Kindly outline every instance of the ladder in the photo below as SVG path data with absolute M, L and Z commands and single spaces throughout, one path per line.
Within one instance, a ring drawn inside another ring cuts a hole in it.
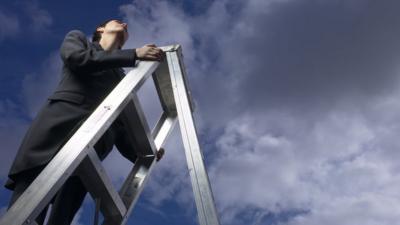
M 0 225 L 22 225 L 35 224 L 34 220 L 38 215 L 48 204 L 53 197 L 71 175 L 76 174 L 80 176 L 86 188 L 96 202 L 100 202 L 99 206 L 104 218 L 104 225 L 126 224 L 129 217 L 141 193 L 156 162 L 156 152 L 161 148 L 178 120 L 180 129 L 196 204 L 199 225 L 219 225 L 219 219 L 217 214 L 211 189 L 200 148 L 192 113 L 194 109 L 193 102 L 187 85 L 185 68 L 183 62 L 182 49 L 180 45 L 171 45 L 160 48 L 165 52 L 165 58 L 162 62 L 148 61 L 139 61 L 136 66 L 128 73 L 79 128 L 34 181 L 0 220 Z M 93 147 L 100 138 L 118 116 L 119 116 L 128 128 L 129 142 L 136 151 L 138 157 L 131 170 L 118 193 L 114 188 L 101 163 Z M 153 130 L 151 131 L 146 121 L 136 93 L 142 85 L 152 75 L 161 104 L 163 112 Z

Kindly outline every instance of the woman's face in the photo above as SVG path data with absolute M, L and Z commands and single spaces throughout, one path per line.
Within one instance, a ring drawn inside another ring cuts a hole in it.
M 118 20 L 112 20 L 108 22 L 104 28 L 104 33 L 112 33 L 116 34 L 119 41 L 120 42 L 119 47 L 121 48 L 127 40 L 129 36 L 127 29 L 128 26 L 127 23 L 124 23 Z

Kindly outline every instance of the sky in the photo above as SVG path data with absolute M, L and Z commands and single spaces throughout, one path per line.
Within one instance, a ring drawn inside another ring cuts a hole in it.
M 189 83 L 196 106 L 194 117 L 221 224 L 226 225 L 400 225 L 400 144 L 398 136 L 400 132 L 400 30 L 400 2 L 396 0 L 210 0 L 185 1 L 181 0 L 159 1 L 148 0 L 122 1 L 99 1 L 94 5 L 80 1 L 37 1 L 17 0 L 0 3 L 0 141 L 1 145 L 0 180 L 4 183 L 8 170 L 26 130 L 35 115 L 59 81 L 62 62 L 58 50 L 65 34 L 72 29 L 82 30 L 89 38 L 95 26 L 104 19 L 117 18 L 128 23 L 130 38 L 124 48 L 136 48 L 148 43 L 154 43 L 160 46 L 178 43 L 182 45 Z M 196 211 L 179 130 L 175 129 L 166 145 L 166 155 L 156 166 L 128 224 L 148 225 L 167 224 L 186 225 L 197 224 Z M 132 165 L 114 151 L 103 163 L 114 184 L 120 185 Z M 152 83 L 148 81 L 138 94 L 151 126 L 161 111 Z M 74 225 L 91 224 L 94 205 L 89 196 L 73 221 Z M 0 214 L 4 213 L 11 193 L 3 188 L 0 192 Z

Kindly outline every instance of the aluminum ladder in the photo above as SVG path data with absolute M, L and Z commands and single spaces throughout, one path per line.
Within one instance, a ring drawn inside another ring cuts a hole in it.
M 192 113 L 194 108 L 190 93 L 187 85 L 185 68 L 183 63 L 182 48 L 178 45 L 172 45 L 161 48 L 166 53 L 163 62 L 145 61 L 139 61 L 136 66 L 129 72 L 80 127 L 28 188 L 0 220 L 0 225 L 20 225 L 35 224 L 35 219 L 71 175 L 76 174 L 80 176 L 85 186 L 95 201 L 99 201 L 100 210 L 104 217 L 103 225 L 126 224 L 133 209 L 155 164 L 156 158 L 155 154 L 163 145 L 178 119 L 179 123 L 198 214 L 199 225 L 219 225 L 219 220 L 198 140 Z M 114 188 L 102 165 L 100 160 L 93 148 L 94 145 L 119 115 L 127 128 L 130 144 L 136 150 L 138 157 L 131 170 L 118 193 Z M 149 76 L 153 78 L 161 104 L 163 112 L 153 130 L 150 130 L 139 102 L 136 93 Z

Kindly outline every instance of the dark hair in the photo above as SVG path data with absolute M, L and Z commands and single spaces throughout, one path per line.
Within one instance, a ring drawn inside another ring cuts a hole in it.
M 101 36 L 101 32 L 97 31 L 98 28 L 105 27 L 107 23 L 115 19 L 109 19 L 107 20 L 106 20 L 97 26 L 93 33 L 92 38 L 92 42 L 99 42 L 101 38 L 102 34 Z

